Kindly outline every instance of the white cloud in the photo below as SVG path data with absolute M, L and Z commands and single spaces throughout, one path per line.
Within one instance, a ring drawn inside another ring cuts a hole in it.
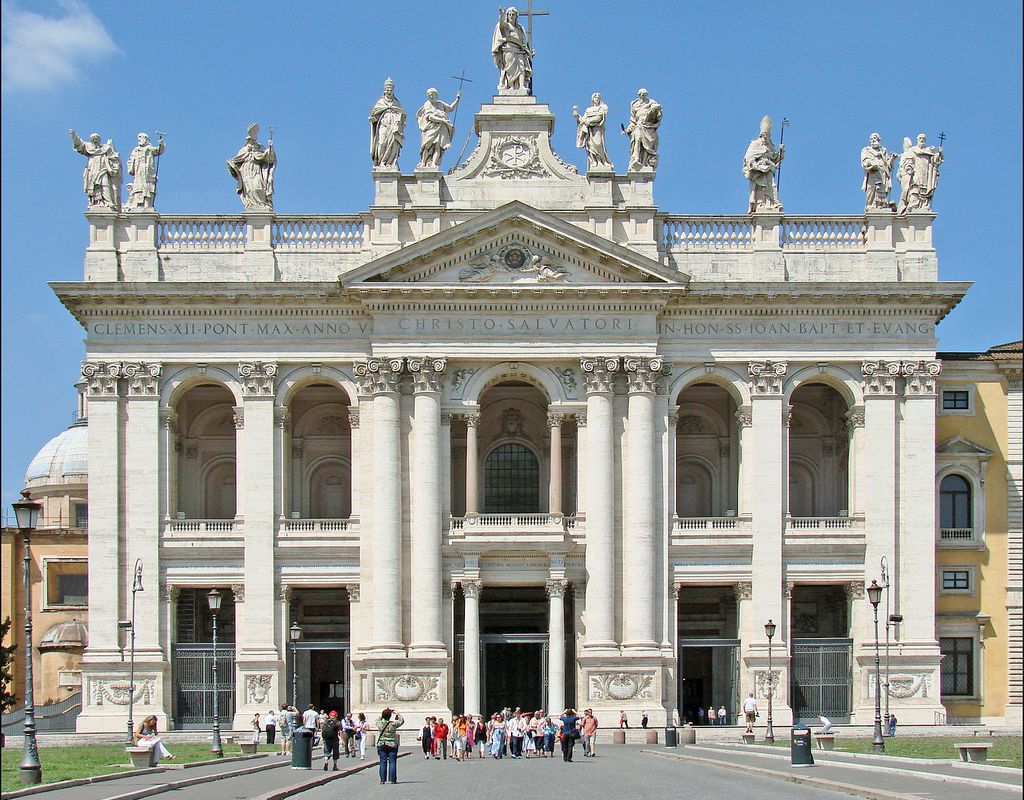
M 100 59 L 118 50 L 103 25 L 80 0 L 61 0 L 59 16 L 47 16 L 19 8 L 8 2 L 2 2 L 2 84 L 4 90 L 32 90 L 49 89 L 75 80 L 83 63 Z

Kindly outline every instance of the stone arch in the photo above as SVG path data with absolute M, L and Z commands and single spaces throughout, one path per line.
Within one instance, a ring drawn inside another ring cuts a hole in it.
M 859 377 L 855 378 L 844 368 L 830 365 L 823 366 L 814 365 L 801 368 L 788 377 L 784 387 L 784 403 L 791 404 L 794 391 L 802 385 L 816 383 L 826 385 L 836 390 L 846 403 L 848 409 L 863 404 L 863 393 Z
M 748 405 L 750 401 L 750 394 L 746 377 L 733 368 L 717 365 L 709 369 L 704 366 L 694 366 L 683 371 L 674 377 L 669 393 L 669 397 L 678 400 L 679 395 L 691 385 L 697 383 L 709 383 L 723 388 L 732 398 L 738 406 Z
M 296 393 L 306 386 L 319 382 L 325 382 L 335 385 L 345 393 L 351 405 L 356 405 L 358 394 L 357 385 L 350 371 L 344 368 L 327 366 L 314 367 L 310 365 L 293 367 L 283 374 L 278 376 L 275 404 L 279 406 L 286 406 L 293 400 Z
M 563 387 L 554 374 L 543 368 L 529 363 L 517 362 L 504 362 L 477 371 L 470 379 L 463 392 L 463 402 L 468 405 L 479 404 L 481 396 L 490 388 L 506 380 L 517 380 L 527 382 L 534 386 L 545 395 L 549 404 L 564 402 L 568 401 Z
M 687 416 L 698 416 L 712 425 L 713 429 L 696 435 L 711 435 L 719 437 L 728 437 L 730 430 L 730 420 L 725 420 L 712 408 L 700 402 L 689 401 L 679 404 L 678 409 L 678 415 L 680 419 Z
M 185 393 L 195 386 L 205 384 L 216 384 L 224 386 L 232 395 L 235 401 L 235 405 L 241 405 L 243 401 L 243 395 L 240 383 L 234 374 L 220 367 L 207 366 L 202 368 L 195 365 L 182 368 L 172 373 L 163 381 L 161 389 L 161 405 L 174 407 Z

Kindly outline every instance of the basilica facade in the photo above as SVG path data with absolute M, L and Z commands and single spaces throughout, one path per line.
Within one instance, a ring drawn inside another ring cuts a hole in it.
M 272 209 L 276 156 L 254 131 L 230 165 L 246 210 L 237 216 L 159 214 L 146 194 L 129 210 L 92 203 L 83 281 L 52 285 L 87 334 L 82 376 L 88 407 L 89 517 L 89 639 L 82 661 L 82 730 L 122 730 L 127 703 L 173 727 L 209 725 L 215 690 L 224 721 L 243 728 L 252 715 L 285 702 L 367 712 L 397 705 L 408 717 L 521 708 L 591 707 L 601 717 L 648 711 L 653 724 L 698 719 L 698 709 L 723 705 L 734 718 L 749 691 L 784 724 L 796 717 L 871 722 L 875 699 L 875 642 L 889 632 L 888 704 L 904 724 L 940 722 L 940 648 L 936 633 L 936 323 L 959 302 L 969 285 L 938 281 L 928 191 L 909 174 L 900 212 L 877 199 L 858 215 L 786 216 L 773 181 L 781 157 L 765 124 L 743 163 L 750 180 L 750 214 L 727 216 L 678 215 L 658 208 L 654 199 L 660 107 L 644 92 L 632 106 L 630 165 L 616 173 L 604 150 L 600 95 L 578 120 L 590 167 L 581 175 L 551 149 L 554 114 L 531 94 L 522 62 L 498 59 L 501 91 L 475 115 L 477 146 L 467 159 L 443 173 L 447 104 L 433 96 L 420 111 L 421 163 L 410 175 L 399 171 L 393 136 L 406 117 L 388 87 L 372 113 L 375 196 L 368 210 L 354 215 L 282 215 Z M 140 558 L 146 580 L 135 596 L 135 682 L 130 684 L 122 631 Z M 218 684 L 213 685 L 211 589 L 218 589 Z M 887 574 L 879 626 L 864 592 Z M 868 176 L 894 167 L 887 154 Z

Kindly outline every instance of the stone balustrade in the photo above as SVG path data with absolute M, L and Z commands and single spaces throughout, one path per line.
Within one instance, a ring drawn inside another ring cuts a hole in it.
M 976 536 L 973 528 L 942 528 L 940 531 L 940 540 L 944 542 L 972 542 Z
M 273 222 L 271 242 L 274 250 L 313 251 L 361 251 L 366 243 L 366 228 L 361 218 L 357 216 L 323 216 L 277 215 Z
M 826 530 L 830 531 L 841 530 L 864 530 L 864 518 L 857 516 L 830 516 L 826 517 L 787 517 L 787 531 L 819 531 Z
M 666 249 L 671 252 L 725 252 L 750 250 L 753 246 L 753 223 L 751 217 L 740 215 L 714 217 L 702 216 L 674 216 L 666 217 L 663 223 L 662 240 Z
M 242 215 L 161 215 L 156 228 L 156 248 L 161 251 L 198 253 L 213 252 L 241 252 L 245 249 L 246 239 L 246 221 Z
M 359 517 L 351 517 L 349 518 L 323 519 L 310 519 L 306 518 L 300 519 L 291 518 L 282 520 L 280 524 L 280 530 L 286 533 L 293 532 L 316 533 L 329 533 L 359 530 Z
M 780 228 L 780 243 L 783 250 L 794 252 L 864 251 L 867 246 L 867 222 L 865 217 L 846 217 L 834 216 L 824 217 L 798 216 L 800 217 L 783 217 Z
M 242 521 L 237 519 L 173 519 L 165 521 L 165 531 L 169 533 L 204 533 L 208 532 L 219 533 L 241 531 Z
M 720 530 L 751 530 L 751 518 L 747 516 L 709 517 L 686 517 L 674 516 L 673 521 L 673 532 Z

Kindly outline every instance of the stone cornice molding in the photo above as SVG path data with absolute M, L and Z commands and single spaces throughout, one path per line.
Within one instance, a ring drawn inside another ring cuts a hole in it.
M 275 393 L 275 381 L 278 369 L 277 364 L 272 362 L 254 361 L 250 362 L 240 362 L 237 367 L 242 387 L 243 397 L 273 397 Z
M 936 379 L 941 371 L 941 362 L 934 360 L 924 360 L 915 362 L 908 361 L 902 363 L 902 373 L 906 379 L 905 386 L 905 393 L 909 396 L 934 396 L 936 389 Z
M 81 376 L 86 385 L 87 394 L 88 398 L 117 397 L 119 394 L 119 382 L 123 372 L 123 365 L 119 362 L 86 361 L 81 364 Z
M 584 390 L 586 395 L 601 393 L 612 393 L 613 389 L 612 385 L 615 373 L 619 371 L 619 357 L 598 356 L 582 358 L 580 364 L 584 381 Z
M 359 384 L 359 389 L 362 394 L 373 395 L 388 393 L 395 393 L 399 391 L 404 362 L 401 357 L 389 357 L 387 358 L 372 358 L 355 363 L 355 374 Z
M 781 395 L 783 390 L 783 382 L 788 369 L 788 362 L 776 360 L 761 360 L 748 362 L 748 384 L 751 395 L 760 396 Z
M 649 358 L 645 357 L 623 357 L 622 365 L 626 375 L 629 393 L 658 393 L 663 389 L 666 377 L 671 373 L 671 364 L 658 357 Z
M 464 597 L 469 598 L 478 599 L 482 594 L 483 589 L 482 582 L 478 580 L 461 580 L 461 585 Z
M 159 386 L 162 373 L 162 364 L 154 362 L 124 362 L 122 366 L 122 373 L 127 380 L 127 394 L 131 397 L 145 397 L 155 399 L 159 398 Z
M 420 393 L 430 392 L 437 393 L 441 391 L 441 376 L 446 370 L 448 361 L 443 357 L 427 357 L 410 357 L 406 359 L 407 368 L 412 377 L 414 393 Z
M 880 361 L 865 361 L 860 365 L 863 378 L 862 385 L 863 391 L 866 396 L 896 396 L 896 379 L 900 374 L 902 364 L 898 361 Z

